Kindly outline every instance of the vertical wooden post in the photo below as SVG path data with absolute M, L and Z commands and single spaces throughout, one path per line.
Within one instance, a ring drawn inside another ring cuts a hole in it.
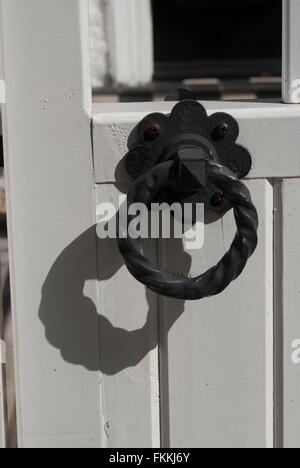
M 299 352 L 300 324 L 298 310 L 298 295 L 297 278 L 299 267 L 299 241 L 295 234 L 299 222 L 298 209 L 300 187 L 298 179 L 278 180 L 275 187 L 277 195 L 277 203 L 275 213 L 275 269 L 276 275 L 275 306 L 275 316 L 277 325 L 276 342 L 275 367 L 276 389 L 275 393 L 276 409 L 276 444 L 278 448 L 299 448 L 299 417 L 300 413 L 299 386 L 300 366 Z M 300 104 L 300 2 L 296 0 L 283 0 L 283 101 L 292 104 Z
M 101 422 L 101 390 L 97 362 L 90 361 L 98 359 L 98 317 L 86 307 L 96 301 L 96 253 L 92 233 L 88 251 L 80 251 L 78 259 L 67 256 L 53 270 L 53 265 L 62 252 L 77 238 L 95 223 L 95 217 L 91 131 L 91 96 L 89 48 L 88 1 L 81 0 L 2 0 L 2 42 L 7 99 L 4 108 L 4 130 L 7 185 L 10 259 L 15 340 L 18 434 L 20 447 L 88 448 L 101 446 L 104 423 Z M 92 368 L 71 361 L 76 353 L 86 353 Z M 64 301 L 64 310 L 57 310 L 59 297 L 70 290 L 70 302 Z M 54 344 L 63 339 L 70 353 L 64 355 Z M 47 276 L 53 291 L 46 294 L 43 285 Z M 86 286 L 81 276 L 83 270 L 89 280 Z
M 148 83 L 152 80 L 154 69 L 153 44 L 153 31 L 151 5 L 149 0 L 116 0 L 110 0 L 108 3 L 108 20 L 111 25 L 108 38 L 110 62 L 109 69 L 112 78 L 115 84 L 130 86 L 144 85 Z
M 293 104 L 300 103 L 300 31 L 299 27 L 300 21 L 300 4 L 299 0 L 283 0 L 283 102 Z

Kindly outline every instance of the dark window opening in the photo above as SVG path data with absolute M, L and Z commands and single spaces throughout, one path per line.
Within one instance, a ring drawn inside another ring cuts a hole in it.
M 219 78 L 241 78 L 264 75 L 271 76 L 281 76 L 282 30 L 282 0 L 152 0 L 153 6 L 155 57 L 155 79 L 160 80 L 214 77 Z

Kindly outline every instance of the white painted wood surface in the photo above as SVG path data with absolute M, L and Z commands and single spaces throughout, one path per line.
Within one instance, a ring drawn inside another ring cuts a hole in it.
M 299 107 L 280 104 L 240 103 L 216 103 L 205 103 L 211 113 L 219 110 L 229 112 L 236 116 L 242 129 L 239 141 L 252 151 L 254 163 L 248 182 L 260 216 L 259 247 L 243 275 L 224 293 L 218 297 L 196 303 L 185 304 L 161 298 L 159 302 L 161 433 L 163 446 L 180 447 L 188 446 L 265 447 L 292 445 L 290 434 L 294 434 L 293 444 L 300 447 L 295 426 L 298 412 L 293 418 L 287 415 L 283 405 L 297 404 L 298 384 L 292 389 L 294 399 L 282 401 L 285 387 L 290 388 L 297 378 L 289 379 L 280 374 L 281 336 L 283 332 L 279 319 L 283 312 L 278 299 L 278 282 L 282 281 L 282 271 L 278 262 L 282 247 L 278 244 L 277 231 L 278 215 L 277 211 L 279 175 L 283 170 L 288 171 L 291 177 L 298 173 L 297 150 L 294 144 L 298 137 L 297 123 L 299 118 Z M 146 114 L 156 111 L 169 113 L 174 103 L 144 103 L 125 106 L 121 104 L 103 106 L 101 115 L 97 112 L 99 107 L 94 108 L 95 181 L 102 184 L 115 183 L 128 183 L 128 178 L 120 160 L 127 150 L 127 140 L 135 126 Z M 228 247 L 235 231 L 232 216 L 228 215 L 224 220 L 207 225 L 205 249 L 198 255 L 194 253 L 191 272 L 195 274 L 213 264 Z M 181 248 L 174 242 L 161 244 L 159 250 L 162 266 L 167 265 L 168 269 L 183 274 L 189 272 L 191 260 L 187 255 L 179 254 Z M 297 290 L 288 273 L 284 277 L 289 299 Z M 285 160 L 281 160 L 273 141 L 279 144 L 282 137 L 286 143 Z M 273 313 L 275 309 L 275 382 L 273 385 Z M 292 343 L 288 342 L 287 360 L 296 352 L 297 336 Z M 292 331 L 297 322 L 291 316 L 290 325 Z M 273 176 L 275 176 L 275 200 L 273 205 Z M 293 240 L 289 238 L 284 247 L 293 246 Z M 295 211 L 299 197 L 294 193 Z M 274 260 L 273 255 L 273 228 L 275 233 Z M 294 231 L 288 226 L 289 235 L 294 237 Z M 273 291 L 273 268 L 275 275 L 275 287 Z M 290 257 L 286 262 L 286 269 L 291 263 Z M 292 217 L 293 221 L 297 227 L 297 217 Z M 292 269 L 297 272 L 298 263 Z M 299 259 L 295 254 L 294 264 Z M 274 220 L 273 213 L 274 206 L 276 215 Z M 285 208 L 286 217 L 290 212 Z
M 260 220 L 258 248 L 241 276 L 224 292 L 218 296 L 195 302 L 160 299 L 161 361 L 160 361 L 162 393 L 161 397 L 163 442 L 165 447 L 236 448 L 271 448 L 273 444 L 273 244 L 273 188 L 267 180 L 255 180 L 247 183 L 258 211 Z M 236 231 L 234 218 L 232 212 L 220 220 L 206 219 L 204 248 L 197 251 L 183 251 L 178 242 L 170 240 L 161 241 L 159 256 L 161 268 L 168 271 L 174 271 L 180 276 L 197 276 L 218 262 L 229 248 Z M 174 322 L 174 315 L 178 318 L 170 331 L 170 321 Z
M 154 68 L 153 45 L 153 33 L 151 0 L 111 0 L 107 3 L 108 13 L 108 40 L 110 51 L 110 63 L 109 65 L 111 76 L 115 83 L 121 85 L 134 86 L 146 84 L 152 80 Z
M 299 0 L 283 0 L 283 98 L 284 102 L 292 104 L 299 103 L 300 101 L 300 32 L 299 28 L 300 20 L 300 4 Z
M 151 0 L 89 0 L 90 6 L 90 31 L 93 87 L 99 87 L 111 82 L 116 85 L 135 86 L 148 84 L 152 80 L 154 68 L 153 37 L 153 30 Z
M 97 239 L 98 298 L 97 309 L 99 316 L 100 350 L 99 348 L 103 402 L 102 409 L 106 424 L 106 446 L 110 448 L 126 447 L 135 448 L 149 447 L 158 448 L 160 444 L 159 382 L 158 377 L 158 298 L 135 280 L 128 272 L 119 251 L 116 239 Z M 123 185 L 117 187 L 111 184 L 102 184 L 97 186 L 96 194 L 97 204 L 111 202 L 118 206 L 120 194 L 127 193 L 128 187 Z M 157 259 L 157 241 L 148 240 L 147 254 L 153 258 Z
M 299 447 L 299 392 L 298 335 L 299 323 L 297 312 L 299 259 L 297 233 L 298 225 L 299 179 L 275 182 L 275 202 L 271 178 L 300 178 L 299 135 L 300 107 L 273 103 L 206 103 L 210 113 L 217 111 L 229 112 L 239 120 L 240 142 L 252 152 L 254 164 L 248 183 L 260 215 L 259 246 L 242 276 L 220 296 L 188 304 L 155 297 L 133 280 L 123 265 L 114 241 L 96 241 L 95 230 L 97 203 L 115 199 L 128 180 L 120 161 L 126 152 L 128 135 L 145 114 L 156 111 L 170 112 L 173 103 L 120 105 L 95 107 L 93 127 L 94 160 L 91 137 L 91 91 L 89 55 L 88 4 L 86 0 L 2 0 L 2 36 L 7 99 L 4 109 L 5 158 L 8 181 L 8 211 L 15 340 L 19 445 L 27 448 L 158 447 L 161 442 L 164 447 L 273 447 L 274 409 L 276 445 Z M 191 256 L 183 253 L 176 241 L 148 244 L 149 254 L 159 257 L 161 266 L 180 274 L 198 274 L 219 259 L 231 242 L 234 232 L 233 216 L 229 214 L 222 220 L 207 219 L 205 249 Z M 275 334 L 275 406 L 273 374 L 273 330 Z M 274 222 L 273 207 L 277 210 Z
M 91 305 L 96 302 L 96 268 L 95 236 L 91 234 L 81 243 L 79 237 L 95 223 L 92 152 L 90 131 L 91 99 L 89 52 L 88 9 L 86 0 L 2 0 L 2 36 L 4 56 L 4 76 L 7 86 L 7 103 L 4 107 L 5 160 L 7 175 L 10 254 L 17 368 L 16 373 L 19 443 L 21 447 L 100 447 L 105 433 L 102 419 L 101 382 L 98 366 L 98 318 Z
M 240 127 L 239 143 L 247 148 L 253 156 L 253 166 L 249 178 L 300 177 L 300 160 L 299 156 L 300 140 L 300 105 L 291 106 L 279 103 L 243 102 L 202 102 L 210 114 L 217 112 L 228 112 L 236 118 Z M 94 135 L 95 147 L 102 148 L 102 157 L 95 158 L 95 181 L 99 183 L 108 181 L 113 182 L 116 177 L 115 170 L 121 158 L 127 151 L 128 136 L 143 117 L 152 112 L 158 112 L 169 113 L 175 103 L 164 102 L 160 103 L 143 103 L 94 105 Z M 126 179 L 125 170 L 122 176 Z
M 107 0 L 89 0 L 90 36 L 90 45 L 91 67 L 91 76 L 92 86 L 95 88 L 101 87 L 107 84 L 109 78 L 108 71 L 108 57 L 109 51 L 107 33 L 107 28 L 106 7 Z
M 299 282 L 300 260 L 300 243 L 299 236 L 300 214 L 299 210 L 300 190 L 300 179 L 295 179 L 278 181 L 276 188 L 277 192 L 276 199 L 276 228 L 275 232 L 276 246 L 276 270 L 275 295 L 277 304 L 276 311 L 277 343 L 276 369 L 277 433 L 277 447 L 300 448 L 300 432 L 299 428 L 300 414 L 300 322 L 299 305 L 300 291 Z
M 193 303 L 187 303 L 159 298 L 159 310 L 160 400 L 161 439 L 163 447 L 272 447 L 273 443 L 273 276 L 273 187 L 266 179 L 248 181 L 260 216 L 260 244 L 245 273 L 224 293 L 218 297 Z M 134 105 L 126 109 L 121 105 L 103 107 L 103 114 L 95 114 L 94 123 L 95 179 L 103 193 L 107 183 L 117 181 L 117 186 L 128 183 L 128 178 L 120 159 L 126 152 L 127 139 L 136 124 L 146 114 L 154 110 L 168 112 L 175 103 L 155 104 Z M 161 266 L 180 275 L 199 274 L 219 259 L 229 247 L 234 235 L 235 226 L 232 214 L 223 219 L 207 225 L 205 230 L 206 240 L 204 249 L 190 256 L 182 253 L 178 241 L 160 241 L 158 256 Z M 254 126 L 259 125 L 252 117 L 248 122 L 247 148 L 253 143 L 250 131 L 255 134 Z M 255 112 L 265 115 L 272 112 L 271 108 L 250 108 L 246 109 L 251 115 Z M 208 103 L 210 111 L 224 110 L 223 103 Z M 229 104 L 236 113 L 244 114 L 244 108 Z M 265 159 L 264 171 L 270 170 L 272 161 Z M 285 111 L 289 110 L 288 106 L 279 107 Z M 274 105 L 275 115 L 279 108 Z

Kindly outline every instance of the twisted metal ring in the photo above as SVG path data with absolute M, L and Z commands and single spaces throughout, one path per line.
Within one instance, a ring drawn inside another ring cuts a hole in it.
M 174 162 L 169 161 L 160 164 L 138 179 L 131 185 L 127 198 L 127 211 L 128 217 L 127 226 L 119 226 L 119 235 L 118 242 L 120 251 L 125 260 L 126 265 L 130 273 L 139 281 L 158 294 L 178 299 L 195 300 L 219 294 L 242 273 L 248 260 L 256 249 L 258 241 L 257 233 L 258 225 L 258 216 L 247 187 L 226 167 L 211 161 L 207 161 L 207 176 L 224 194 L 232 204 L 237 228 L 237 232 L 229 251 L 225 255 L 218 264 L 199 276 L 194 278 L 179 279 L 166 272 L 161 271 L 144 256 L 141 240 L 127 237 L 127 227 L 134 217 L 129 215 L 128 208 L 132 203 L 143 203 L 147 205 L 152 202 L 159 191 L 168 186 L 176 186 L 173 167 Z

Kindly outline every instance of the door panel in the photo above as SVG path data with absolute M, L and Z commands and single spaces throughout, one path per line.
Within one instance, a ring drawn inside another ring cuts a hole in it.
M 161 363 L 163 427 L 164 445 L 173 447 L 232 448 L 271 447 L 273 442 L 273 306 L 272 267 L 273 195 L 270 183 L 266 179 L 247 182 L 260 217 L 259 246 L 242 274 L 222 295 L 195 302 L 186 302 L 160 298 Z M 236 230 L 232 212 L 223 218 L 205 225 L 205 241 L 203 250 L 179 254 L 178 244 L 169 240 L 161 241 L 160 250 L 161 267 L 182 274 L 198 275 L 216 263 L 229 248 Z M 177 319 L 172 328 L 169 323 L 174 321 L 174 315 Z M 206 223 L 212 221 L 207 216 Z
M 160 443 L 158 362 L 158 298 L 139 283 L 128 273 L 118 249 L 117 241 L 113 239 L 103 239 L 97 238 L 97 247 L 98 294 L 97 307 L 99 318 L 99 345 L 101 380 L 101 403 L 104 425 L 103 447 L 159 447 Z M 116 207 L 120 194 L 127 191 L 128 187 L 117 188 L 114 184 L 103 184 L 96 187 L 97 207 L 102 202 L 112 202 Z M 157 241 L 148 240 L 145 248 L 146 254 L 157 260 Z
M 98 299 L 97 308 L 99 316 L 100 346 L 101 395 L 103 419 L 106 423 L 104 429 L 104 447 L 158 447 L 161 432 L 162 447 L 271 447 L 273 443 L 273 203 L 273 187 L 268 180 L 247 181 L 258 210 L 260 220 L 258 248 L 241 277 L 219 296 L 195 302 L 187 302 L 155 297 L 131 277 L 123 263 L 115 240 L 98 240 L 97 254 L 98 276 Z M 236 230 L 233 214 L 229 213 L 222 219 L 215 219 L 206 213 L 205 242 L 203 250 L 184 253 L 178 240 L 160 240 L 158 250 L 161 268 L 183 275 L 197 275 L 218 261 L 229 248 Z M 117 188 L 115 184 L 96 185 L 97 203 L 112 201 L 117 206 L 119 194 L 127 191 L 128 185 L 120 183 Z M 148 246 L 148 255 L 154 257 L 158 251 L 153 240 Z M 160 361 L 158 366 L 157 347 L 158 340 Z
M 241 277 L 219 296 L 201 301 L 185 303 L 160 297 L 158 301 L 159 365 L 161 438 L 163 447 L 263 447 L 299 445 L 295 429 L 298 417 L 297 389 L 298 366 L 292 363 L 291 355 L 297 356 L 297 327 L 296 309 L 293 305 L 297 298 L 296 274 L 298 266 L 297 241 L 295 234 L 299 222 L 296 211 L 299 194 L 299 179 L 285 180 L 281 186 L 280 179 L 270 180 L 273 176 L 282 178 L 284 173 L 297 176 L 300 168 L 296 139 L 299 114 L 299 107 L 280 104 L 212 102 L 205 103 L 209 113 L 220 111 L 229 112 L 237 118 L 240 126 L 239 142 L 249 149 L 253 157 L 253 167 L 246 182 L 249 186 L 259 213 L 260 222 L 258 248 Z M 107 183 L 128 185 L 129 181 L 122 159 L 134 138 L 136 124 L 150 112 L 170 112 L 173 103 L 137 103 L 129 105 L 104 105 L 94 118 L 95 179 L 102 191 Z M 229 247 L 235 232 L 234 216 L 230 213 L 221 220 L 208 219 L 205 229 L 205 245 L 201 251 L 187 254 L 182 253 L 182 245 L 175 240 L 159 241 L 158 252 L 160 266 L 179 275 L 198 274 L 214 264 Z M 273 375 L 274 371 L 273 332 L 275 336 L 275 383 Z M 127 285 L 129 273 L 125 269 L 123 283 Z M 283 145 L 290 148 L 282 158 Z M 274 392 L 276 400 L 274 421 Z M 134 289 L 141 286 L 133 282 Z
M 299 210 L 300 188 L 300 178 L 291 180 L 284 180 L 277 183 L 276 222 L 275 238 L 276 244 L 276 278 L 275 289 L 277 305 L 276 310 L 276 316 L 278 335 L 276 345 L 276 378 L 277 422 L 277 446 L 288 448 L 299 448 L 300 412 L 300 315 L 299 311 L 300 289 L 299 275 L 300 263 L 300 240 L 299 236 L 300 214 Z

